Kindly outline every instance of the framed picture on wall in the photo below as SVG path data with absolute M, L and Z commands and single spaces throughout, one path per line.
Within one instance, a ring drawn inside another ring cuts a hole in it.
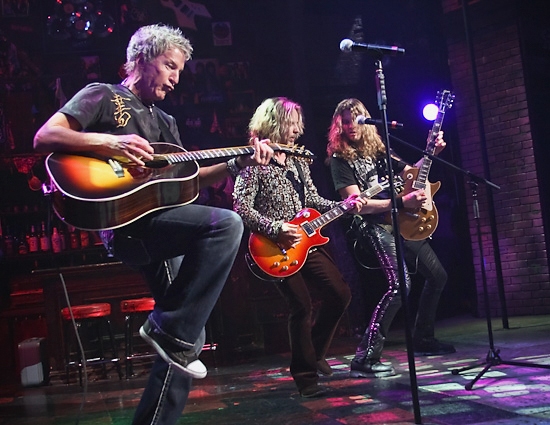
M 29 6 L 29 0 L 2 0 L 2 16 L 7 18 L 12 17 L 28 17 L 29 13 L 30 4 Z

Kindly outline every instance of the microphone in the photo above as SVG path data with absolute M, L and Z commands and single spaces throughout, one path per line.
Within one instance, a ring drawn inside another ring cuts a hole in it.
M 349 39 L 343 39 L 340 43 L 340 50 L 343 52 L 347 52 L 358 51 L 370 53 L 377 56 L 385 55 L 389 55 L 393 56 L 402 55 L 405 53 L 405 49 L 395 46 L 389 46 L 373 44 L 367 44 L 357 43 Z
M 379 119 L 368 118 L 362 115 L 358 115 L 355 120 L 356 124 L 363 125 L 369 124 L 372 125 L 376 125 L 383 124 L 383 121 Z M 396 121 L 389 121 L 388 123 L 388 127 L 393 128 L 402 128 L 403 124 Z

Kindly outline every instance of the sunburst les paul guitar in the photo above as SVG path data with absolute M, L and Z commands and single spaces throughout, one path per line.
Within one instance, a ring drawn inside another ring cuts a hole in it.
M 101 230 L 117 228 L 132 222 L 153 211 L 191 203 L 199 196 L 198 176 L 199 172 L 198 161 L 253 154 L 254 150 L 253 146 L 248 146 L 192 151 L 186 151 L 177 145 L 159 142 L 151 144 L 155 149 L 154 159 L 141 166 L 125 163 L 121 159 L 103 158 L 92 155 L 63 153 L 58 152 L 50 154 L 45 161 L 46 169 L 51 179 L 53 189 L 52 193 L 53 209 L 62 221 L 75 227 L 88 230 Z M 274 150 L 308 158 L 315 157 L 312 153 L 300 146 L 275 145 L 270 145 Z
M 298 225 L 298 230 L 302 236 L 301 241 L 295 246 L 289 249 L 284 249 L 262 234 L 252 232 L 249 238 L 248 245 L 250 256 L 261 271 L 270 276 L 281 279 L 291 276 L 300 270 L 303 266 L 311 249 L 327 243 L 329 239 L 320 233 L 320 229 L 353 208 L 351 203 L 343 201 L 335 207 L 323 214 L 311 208 L 302 209 L 289 223 Z M 363 199 L 371 198 L 389 186 L 387 181 L 370 188 L 359 195 Z
M 425 155 L 420 168 L 413 167 L 406 172 L 403 177 L 403 187 L 399 195 L 401 197 L 416 190 L 423 189 L 427 197 L 420 208 L 415 209 L 407 208 L 400 209 L 398 216 L 400 233 L 404 239 L 411 240 L 423 240 L 431 236 L 436 230 L 438 223 L 438 212 L 432 196 L 441 188 L 441 182 L 429 183 L 428 176 L 432 161 L 430 157 Z M 444 116 L 446 110 L 451 108 L 455 96 L 449 90 L 444 90 L 438 93 L 438 98 L 435 100 L 438 105 L 438 114 L 433 124 L 426 148 L 426 152 L 433 155 L 435 151 L 435 143 L 442 126 Z M 386 213 L 385 218 L 387 223 L 391 224 L 391 213 Z

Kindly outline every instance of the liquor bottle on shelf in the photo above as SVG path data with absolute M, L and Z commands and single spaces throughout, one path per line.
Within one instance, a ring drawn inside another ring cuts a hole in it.
M 29 250 L 29 248 L 27 242 L 27 238 L 25 234 L 26 233 L 21 233 L 21 234 L 18 241 L 18 247 L 17 251 L 19 255 L 24 255 L 28 254 Z
M 50 236 L 47 231 L 46 228 L 45 223 L 43 220 L 41 224 L 40 243 L 40 250 L 46 252 L 51 250 L 51 241 Z
M 64 225 L 63 224 L 59 226 L 58 230 L 60 241 L 60 245 L 61 251 L 65 251 L 67 248 L 67 235 L 64 229 Z
M 81 248 L 85 248 L 89 247 L 90 243 L 90 239 L 89 232 L 81 229 L 79 233 L 80 233 L 80 244 Z
M 62 251 L 62 248 L 61 237 L 58 231 L 57 227 L 53 227 L 52 235 L 51 240 L 52 251 L 55 253 L 58 253 Z
M 30 253 L 38 252 L 40 248 L 40 241 L 35 229 L 35 225 L 31 225 L 30 234 L 29 232 L 28 239 L 28 249 Z
M 7 226 L 6 229 L 6 233 L 4 234 L 3 243 L 4 252 L 7 258 L 8 257 L 13 256 L 15 253 L 15 239 L 13 235 L 9 226 Z
M 74 250 L 80 248 L 80 238 L 77 232 L 77 229 L 72 226 L 69 226 L 69 243 L 70 249 Z

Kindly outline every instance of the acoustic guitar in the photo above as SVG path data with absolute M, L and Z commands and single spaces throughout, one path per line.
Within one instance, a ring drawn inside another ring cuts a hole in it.
M 123 159 L 103 158 L 91 154 L 55 152 L 47 156 L 45 163 L 52 185 L 52 202 L 54 211 L 62 221 L 74 227 L 87 230 L 104 230 L 117 228 L 130 223 L 154 211 L 190 203 L 199 196 L 199 185 L 198 180 L 199 168 L 198 161 L 253 154 L 254 150 L 253 146 L 247 146 L 191 151 L 186 151 L 178 145 L 160 142 L 151 144 L 155 149 L 154 160 L 145 162 L 145 166 L 125 163 Z M 274 144 L 270 146 L 275 150 L 312 159 L 314 154 L 300 146 L 288 146 Z
M 398 196 L 401 197 L 416 190 L 423 189 L 427 197 L 420 208 L 415 209 L 409 208 L 400 209 L 398 215 L 400 233 L 404 239 L 411 240 L 423 240 L 432 236 L 438 225 L 439 218 L 437 208 L 432 198 L 441 186 L 441 182 L 431 183 L 427 180 L 432 161 L 428 155 L 425 155 L 420 168 L 413 167 L 404 173 L 403 178 L 403 187 Z M 451 108 L 455 97 L 449 90 L 444 90 L 438 93 L 438 98 L 435 100 L 438 105 L 438 114 L 433 124 L 426 148 L 426 152 L 433 155 L 435 151 L 435 142 L 442 125 L 444 116 L 446 110 Z M 385 213 L 385 220 L 389 225 L 392 222 L 391 213 Z
M 299 271 L 303 266 L 311 249 L 327 243 L 329 239 L 320 233 L 320 229 L 353 208 L 351 203 L 344 201 L 322 215 L 313 208 L 303 208 L 289 223 L 298 225 L 302 238 L 297 245 L 287 250 L 280 247 L 266 236 L 258 233 L 252 232 L 249 237 L 248 248 L 251 258 L 262 272 L 272 277 L 280 279 L 288 277 Z M 375 196 L 390 185 L 386 182 L 375 185 L 362 193 L 358 196 L 366 199 Z

